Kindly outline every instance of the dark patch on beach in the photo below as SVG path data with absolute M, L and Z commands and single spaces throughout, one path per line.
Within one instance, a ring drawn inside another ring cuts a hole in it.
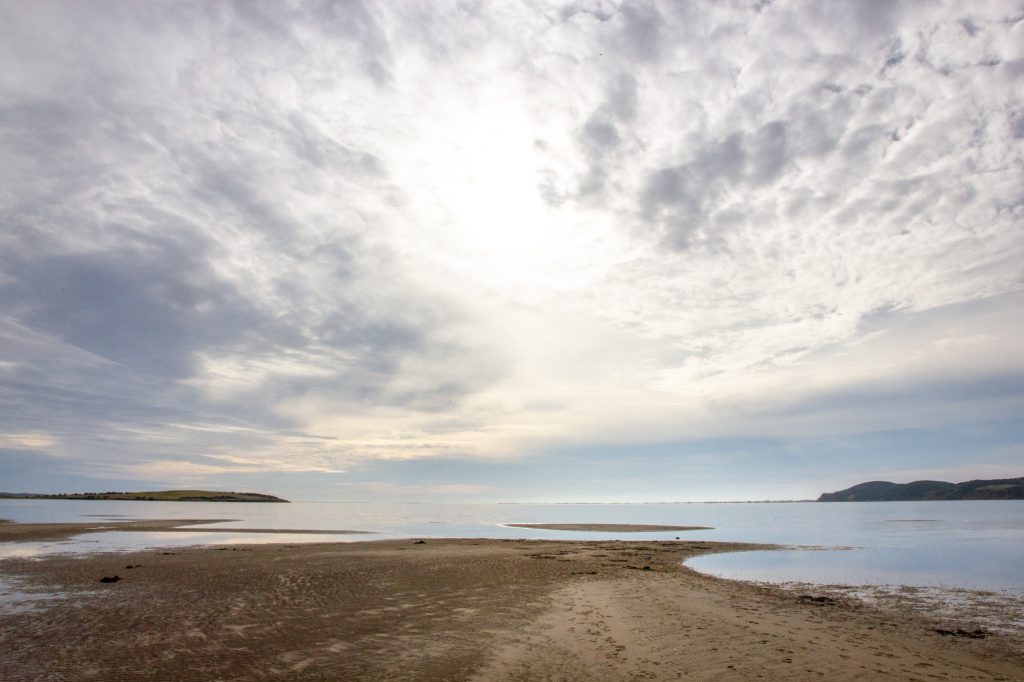
M 965 630 L 961 628 L 954 630 L 939 628 L 934 628 L 934 632 L 941 635 L 958 637 L 976 639 L 982 639 L 986 637 L 988 633 L 984 630 L 979 628 L 972 630 Z

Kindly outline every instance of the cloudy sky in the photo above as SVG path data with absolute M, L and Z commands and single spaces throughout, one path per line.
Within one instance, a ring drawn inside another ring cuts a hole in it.
M 755 2 L 269 1 L 2 1 L 0 14 L 0 490 L 47 492 L 192 486 L 258 490 L 308 500 L 700 500 L 807 498 L 864 480 L 1024 476 L 1024 2 Z

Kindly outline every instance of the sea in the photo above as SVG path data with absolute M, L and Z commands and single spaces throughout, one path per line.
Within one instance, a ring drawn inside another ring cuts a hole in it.
M 57 541 L 0 543 L 0 558 L 131 551 L 140 549 L 213 544 L 340 542 L 406 538 L 479 538 L 659 541 L 676 539 L 762 543 L 785 546 L 784 550 L 736 552 L 701 556 L 686 563 L 693 569 L 724 578 L 782 584 L 881 586 L 964 589 L 1024 598 L 1024 501 L 969 501 L 840 503 L 469 504 L 296 502 L 288 504 L 237 503 L 33 500 L 0 499 L 0 519 L 26 523 L 93 523 L 100 529 L 114 521 L 133 519 L 223 519 L 212 526 L 240 531 L 206 533 L 193 526 L 184 532 L 117 532 L 101 530 Z M 631 533 L 556 531 L 507 527 L 511 523 L 600 523 L 710 526 L 710 530 Z M 245 528 L 304 530 L 359 530 L 370 534 L 244 533 Z

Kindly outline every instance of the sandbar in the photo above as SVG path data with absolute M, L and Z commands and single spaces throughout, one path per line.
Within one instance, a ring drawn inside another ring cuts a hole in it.
M 766 548 L 750 544 L 682 541 L 581 541 L 434 539 L 323 544 L 235 545 L 0 561 L 0 575 L 23 591 L 58 596 L 34 602 L 32 610 L 6 612 L 0 600 L 0 680 L 169 680 L 246 680 L 599 680 L 656 679 L 726 680 L 881 679 L 1022 679 L 1021 639 L 994 632 L 970 638 L 982 628 L 967 613 L 942 623 L 898 609 L 876 609 L 852 599 L 806 594 L 713 578 L 688 569 L 681 561 L 704 553 Z
M 137 520 L 122 520 L 100 521 L 85 523 L 29 523 L 23 524 L 0 520 L 0 542 L 17 542 L 59 540 L 86 533 L 121 531 L 151 532 L 228 533 L 320 534 L 327 535 L 358 534 L 372 534 L 372 531 L 350 530 L 334 530 L 314 529 L 310 530 L 259 528 L 213 527 L 202 525 L 230 521 L 230 519 L 195 519 Z
M 507 527 L 562 531 L 599 532 L 613 532 L 617 533 L 640 532 L 679 531 L 711 530 L 711 527 L 701 526 L 688 526 L 641 524 L 592 523 L 570 524 L 530 523 L 509 523 L 503 524 Z

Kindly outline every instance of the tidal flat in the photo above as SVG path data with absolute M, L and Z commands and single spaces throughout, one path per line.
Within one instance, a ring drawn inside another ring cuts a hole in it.
M 0 680 L 178 680 L 185 670 L 192 680 L 393 679 L 449 680 L 794 679 L 1023 679 L 1024 659 L 1018 634 L 988 631 L 964 611 L 937 620 L 927 613 L 873 606 L 862 600 L 808 588 L 805 592 L 720 579 L 690 570 L 682 562 L 703 554 L 768 548 L 747 543 L 696 541 L 594 541 L 414 538 L 336 543 L 212 546 L 11 559 L 0 562 L 0 575 L 16 582 L 19 595 L 38 595 L 29 608 L 0 610 Z

